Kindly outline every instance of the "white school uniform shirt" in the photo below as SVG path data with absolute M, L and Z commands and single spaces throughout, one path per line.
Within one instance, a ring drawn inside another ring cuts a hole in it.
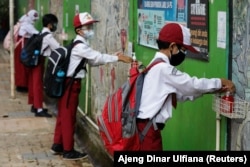
M 193 100 L 201 96 L 205 93 L 213 92 L 221 88 L 221 80 L 218 78 L 212 78 L 212 79 L 192 77 L 187 74 L 176 69 L 174 66 L 170 65 L 168 57 L 160 52 L 156 52 L 155 56 L 151 62 L 158 58 L 160 58 L 165 61 L 158 64 L 152 67 L 145 76 L 142 94 L 141 100 L 141 104 L 139 108 L 139 113 L 137 117 L 141 119 L 152 119 L 156 114 L 156 123 L 165 123 L 168 119 L 172 117 L 172 97 L 171 93 L 176 93 L 177 101 Z
M 49 34 L 48 34 L 45 36 L 44 36 L 42 44 L 41 51 L 43 54 L 43 56 L 50 56 L 50 55 L 52 51 L 53 50 L 54 50 L 60 47 L 60 46 L 59 42 L 55 39 L 49 28 L 45 27 L 44 27 L 41 32 L 42 33 L 49 32 Z
M 18 35 L 26 38 L 30 38 L 33 34 L 38 34 L 39 32 L 34 26 L 34 22 L 31 18 L 26 15 L 25 15 L 21 17 L 19 21 L 20 23 L 20 28 L 18 34 Z
M 75 70 L 78 65 L 83 58 L 86 58 L 87 63 L 91 66 L 103 65 L 104 64 L 118 61 L 118 57 L 114 55 L 104 54 L 91 48 L 87 40 L 81 36 L 79 35 L 78 34 L 74 40 L 74 41 L 79 40 L 83 42 L 81 43 L 79 43 L 73 47 L 70 58 L 70 63 L 68 68 L 67 75 L 68 77 L 72 77 Z M 86 72 L 83 68 L 75 77 L 76 78 L 83 78 L 86 76 Z

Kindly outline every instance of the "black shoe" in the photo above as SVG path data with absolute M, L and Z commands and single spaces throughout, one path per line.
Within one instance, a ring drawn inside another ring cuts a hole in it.
M 32 114 L 33 113 L 37 113 L 37 110 L 32 104 L 31 109 Z M 48 110 L 49 109 L 43 108 L 43 109 L 46 113 Z
M 77 160 L 82 159 L 88 156 L 87 155 L 86 153 L 81 153 L 77 151 L 73 150 L 69 151 L 64 151 L 63 155 L 63 159 L 66 160 Z
M 36 112 L 35 115 L 37 117 L 52 117 L 52 115 L 48 113 L 43 109 L 44 110 L 40 112 Z
M 17 86 L 16 89 L 17 92 L 27 93 L 28 92 L 28 88 L 27 87 L 23 87 Z
M 50 150 L 53 155 L 58 155 L 63 154 L 63 145 L 61 144 L 53 144 L 51 148 L 51 150 Z
M 35 108 L 34 107 L 32 104 L 30 112 L 31 111 L 33 113 L 37 113 L 37 109 Z

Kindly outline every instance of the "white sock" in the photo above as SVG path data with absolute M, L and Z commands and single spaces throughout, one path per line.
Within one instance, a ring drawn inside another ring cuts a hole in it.
M 38 113 L 43 111 L 43 108 L 38 108 L 37 111 Z

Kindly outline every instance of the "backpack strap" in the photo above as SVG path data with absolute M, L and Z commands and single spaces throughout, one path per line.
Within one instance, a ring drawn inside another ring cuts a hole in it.
M 76 68 L 74 72 L 72 77 L 71 77 L 69 82 L 66 84 L 65 89 L 69 86 L 70 86 L 69 91 L 71 91 L 72 85 L 75 77 L 80 70 L 83 69 L 84 64 L 86 63 L 86 58 L 82 58 L 82 59 Z M 73 42 L 72 43 L 69 49 L 68 54 L 67 56 L 70 57 L 72 49 L 73 49 L 73 47 L 80 43 L 84 43 L 82 41 L 78 40 L 77 40 Z M 68 107 L 69 99 L 69 97 L 67 97 L 67 102 L 66 106 Z M 84 69 L 85 68 L 87 67 L 84 67 Z
M 76 74 L 82 69 L 85 68 L 86 71 L 86 67 L 84 65 L 86 61 L 86 58 L 82 58 L 82 59 L 79 64 L 76 68 L 73 74 L 72 78 L 75 78 Z M 73 43 L 73 47 L 78 44 L 80 43 L 84 43 L 82 41 L 78 40 L 74 42 Z
M 147 133 L 149 129 L 153 123 L 153 120 L 152 119 L 148 121 L 148 122 L 141 133 L 139 133 L 139 138 L 141 142 L 142 142 Z
M 164 62 L 166 61 L 162 60 L 164 59 L 158 58 L 156 59 L 148 66 L 141 72 L 146 73 L 152 68 L 152 67 L 159 63 Z
M 154 125 L 154 129 L 157 129 L 157 126 L 155 121 L 156 115 L 161 111 L 159 110 L 154 116 L 152 119 L 150 119 L 146 125 L 141 133 L 139 133 L 139 135 L 140 141 L 144 141 L 143 140 L 152 124 Z M 141 72 L 145 74 L 152 68 L 152 67 L 162 62 L 163 62 L 165 61 L 160 58 L 155 59 L 149 66 L 148 66 Z M 139 107 L 138 105 L 137 112 L 138 112 L 139 111 Z M 162 108 L 165 103 L 166 102 L 164 102 L 161 108 Z M 137 114 L 139 113 L 135 113 Z
M 71 78 L 70 82 L 68 82 L 68 83 L 65 88 L 65 89 L 70 85 L 72 85 L 74 79 L 77 73 L 82 69 L 85 62 L 86 62 L 85 60 L 87 59 L 83 58 L 82 59 L 76 68 L 74 72 L 72 77 Z M 75 46 L 80 43 L 82 43 L 82 41 L 78 40 L 73 42 L 72 43 L 69 49 L 67 55 L 68 53 L 67 57 L 69 58 L 71 54 L 71 52 L 74 46 Z
M 47 32 L 43 32 L 45 33 L 40 32 L 40 34 L 43 38 L 44 37 L 49 34 L 51 33 Z
M 51 33 L 48 32 L 43 32 L 45 33 L 40 32 L 39 35 L 43 38 L 47 35 Z M 41 53 L 41 55 L 43 55 L 46 49 L 47 50 L 49 48 L 49 44 Z M 41 49 L 42 49 L 42 48 L 41 47 Z
M 166 61 L 162 60 L 164 59 L 158 58 L 154 60 L 150 65 L 143 69 L 144 70 L 140 73 L 142 73 L 143 77 L 144 78 L 146 74 L 151 68 L 159 63 L 164 62 Z M 138 115 L 140 104 L 141 98 L 141 94 L 143 93 L 137 93 L 136 97 L 136 101 L 139 103 L 136 103 L 135 112 L 136 116 Z M 142 92 L 142 88 L 143 89 L 141 85 L 137 92 Z

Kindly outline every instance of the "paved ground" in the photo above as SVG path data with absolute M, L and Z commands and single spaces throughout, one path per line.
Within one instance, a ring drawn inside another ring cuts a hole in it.
M 37 166 L 42 167 L 93 167 L 88 158 L 80 161 L 65 161 L 59 156 L 55 156 L 50 153 L 50 148 L 52 143 L 55 120 L 55 117 L 51 118 L 40 118 L 34 117 L 34 114 L 30 112 L 30 107 L 27 103 L 27 93 L 16 93 L 15 98 L 11 98 L 10 83 L 10 71 L 9 54 L 2 49 L 2 45 L 0 42 L 0 167 L 33 167 Z

